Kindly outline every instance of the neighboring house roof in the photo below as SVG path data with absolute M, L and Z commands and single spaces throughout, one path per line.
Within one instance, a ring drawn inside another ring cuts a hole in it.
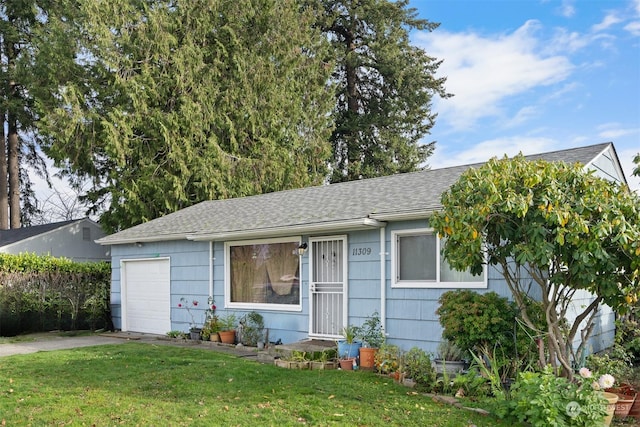
M 18 242 L 49 232 L 53 231 L 57 229 L 82 220 L 84 219 L 76 220 L 71 220 L 47 224 L 32 226 L 6 230 L 0 230 L 0 247 L 2 247 Z
M 220 240 L 241 239 L 324 232 L 334 233 L 343 231 L 384 225 L 384 221 L 424 218 L 432 212 L 441 208 L 440 197 L 460 176 L 467 168 L 482 165 L 478 164 L 426 170 L 335 184 L 303 188 L 232 199 L 206 201 L 105 237 L 96 242 L 104 245 L 173 240 Z M 596 145 L 527 156 L 531 160 L 561 161 L 586 165 L 608 150 L 615 152 L 610 142 Z

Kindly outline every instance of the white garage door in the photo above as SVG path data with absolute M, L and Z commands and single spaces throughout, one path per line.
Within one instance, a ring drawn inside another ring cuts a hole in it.
M 161 259 L 130 260 L 122 261 L 122 308 L 123 312 L 122 331 L 142 332 L 165 335 L 171 329 L 170 310 L 170 259 L 163 258 Z

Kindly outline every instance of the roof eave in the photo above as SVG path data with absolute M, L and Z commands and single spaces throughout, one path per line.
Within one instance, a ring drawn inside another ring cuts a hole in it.
M 187 235 L 181 233 L 176 234 L 162 235 L 143 237 L 119 238 L 112 239 L 108 239 L 108 236 L 101 239 L 95 240 L 95 243 L 99 244 L 103 246 L 110 245 L 130 244 L 141 243 L 147 243 L 169 241 L 183 240 L 187 240 Z
M 262 238 L 277 237 L 286 235 L 305 234 L 325 233 L 329 232 L 334 233 L 344 231 L 384 227 L 385 223 L 375 219 L 369 218 L 359 218 L 357 219 L 336 221 L 288 226 L 271 227 L 262 229 L 248 230 L 229 231 L 214 233 L 201 233 L 191 234 L 186 237 L 190 240 L 197 241 L 207 241 L 240 240 Z
M 434 207 L 432 208 L 424 209 L 401 212 L 391 212 L 370 214 L 370 218 L 380 221 L 403 221 L 418 220 L 425 219 L 429 217 L 435 212 L 441 209 L 440 207 Z

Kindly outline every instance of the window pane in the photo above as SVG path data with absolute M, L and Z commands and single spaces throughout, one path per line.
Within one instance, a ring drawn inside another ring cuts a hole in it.
M 472 275 L 469 270 L 462 271 L 458 271 L 452 268 L 441 253 L 440 270 L 440 282 L 484 282 L 484 275 L 480 275 L 476 276 Z M 441 249 L 442 247 L 443 249 L 446 244 L 446 240 L 444 237 L 440 242 Z
M 298 242 L 262 244 L 235 246 L 230 246 L 230 260 L 231 302 L 279 304 L 300 304 L 299 279 L 299 258 L 297 254 Z
M 447 261 L 441 256 L 440 279 L 441 282 L 483 282 L 484 280 L 483 275 L 473 276 L 468 270 L 462 272 L 452 269 Z
M 436 281 L 436 239 L 434 235 L 430 234 L 424 234 L 412 236 L 398 236 L 398 258 L 399 260 L 398 273 L 400 281 L 416 281 L 423 280 Z

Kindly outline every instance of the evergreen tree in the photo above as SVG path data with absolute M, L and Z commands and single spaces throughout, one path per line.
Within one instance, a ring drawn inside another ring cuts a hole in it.
M 31 216 L 38 212 L 26 166 L 46 177 L 47 172 L 39 150 L 40 139 L 37 130 L 38 121 L 47 110 L 38 110 L 37 105 L 47 105 L 61 80 L 74 64 L 73 38 L 67 38 L 66 30 L 73 9 L 67 0 L 7 0 L 0 3 L 0 122 L 2 126 L 0 130 L 0 229 L 15 228 L 29 224 Z
M 449 97 L 444 88 L 445 79 L 434 77 L 441 62 L 427 55 L 425 51 L 410 44 L 408 32 L 412 29 L 432 31 L 439 25 L 417 17 L 417 10 L 407 7 L 409 0 L 308 0 L 308 3 L 320 8 L 318 25 L 333 44 L 332 56 L 336 63 L 333 79 L 337 84 L 334 115 L 335 129 L 331 136 L 333 151 L 331 182 L 352 180 L 415 170 L 433 151 L 434 143 L 420 144 L 421 140 L 433 126 L 436 115 L 430 111 L 432 96 Z
M 234 197 L 318 184 L 325 180 L 330 150 L 332 92 L 327 88 L 331 67 L 322 62 L 328 44 L 320 32 L 312 29 L 313 15 L 301 9 L 295 0 L 94 0 L 81 2 L 82 19 L 77 21 L 85 75 L 61 88 L 60 95 L 63 103 L 43 119 L 49 139 L 48 152 L 67 173 L 77 179 L 90 178 L 94 185 L 87 195 L 95 209 L 109 205 L 101 220 L 107 229 L 115 230 L 150 220 L 204 200 Z

